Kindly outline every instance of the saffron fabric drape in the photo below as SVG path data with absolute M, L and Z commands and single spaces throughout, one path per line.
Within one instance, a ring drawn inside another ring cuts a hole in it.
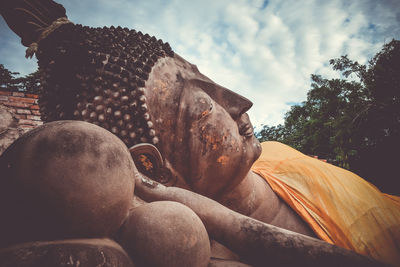
M 400 266 L 400 197 L 382 193 L 374 186 L 355 174 L 346 170 L 305 155 L 289 146 L 276 142 L 263 142 L 262 147 L 262 155 L 253 165 L 252 170 L 264 178 L 281 198 L 304 219 L 321 239 L 333 244 L 364 254 L 381 261 Z

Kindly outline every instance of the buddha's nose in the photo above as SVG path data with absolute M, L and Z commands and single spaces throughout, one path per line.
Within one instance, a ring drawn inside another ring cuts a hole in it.
M 224 103 L 221 104 L 234 120 L 236 120 L 240 118 L 242 114 L 249 110 L 252 106 L 253 104 L 251 101 L 244 97 L 236 93 L 229 90 L 230 89 L 222 88 L 225 89 L 223 92 L 222 100 L 220 100 Z
M 196 82 L 203 83 L 201 87 L 209 96 L 226 110 L 231 116 L 235 120 L 239 119 L 241 115 L 251 108 L 253 104 L 250 100 L 232 91 L 217 84 L 213 83 L 205 82 L 198 80 Z

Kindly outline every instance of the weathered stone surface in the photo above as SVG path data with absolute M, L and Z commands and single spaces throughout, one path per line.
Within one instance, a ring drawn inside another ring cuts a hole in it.
M 18 128 L 18 120 L 13 114 L 9 108 L 5 106 L 0 104 L 0 155 L 4 152 L 7 147 L 15 140 L 24 133 L 23 129 Z
M 109 132 L 95 125 L 79 121 L 61 121 L 47 124 L 32 130 L 22 136 L 9 147 L 0 157 L 0 212 L 2 216 L 0 222 L 0 246 L 4 247 L 23 242 L 43 240 L 55 240 L 84 237 L 110 237 L 117 231 L 127 216 L 133 196 L 133 178 L 135 167 L 128 150 L 121 140 Z
M 211 258 L 209 263 L 208 267 L 250 267 L 252 266 L 241 262 L 231 260 L 227 260 L 221 259 Z
M 210 257 L 210 243 L 207 232 L 200 218 L 189 208 L 177 202 L 165 201 L 160 202 L 154 202 L 140 206 L 132 211 L 130 216 L 125 223 L 120 232 L 121 235 L 120 242 L 135 262 L 141 266 L 156 266 L 160 267 L 177 266 L 203 267 L 208 265 Z
M 0 250 L 0 267 L 43 267 L 48 266 L 54 267 L 69 266 L 82 267 L 86 266 L 119 267 L 135 267 L 127 254 L 118 244 L 111 240 L 107 239 L 77 239 L 75 240 L 68 240 L 48 242 L 36 242 L 19 244 L 15 246 Z

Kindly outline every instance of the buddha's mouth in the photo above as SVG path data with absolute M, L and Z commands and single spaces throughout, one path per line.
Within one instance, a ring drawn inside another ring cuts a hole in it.
M 238 122 L 239 134 L 248 138 L 253 136 L 254 134 L 254 130 L 247 113 L 243 113 Z
M 249 122 L 243 125 L 239 128 L 239 134 L 246 137 L 250 137 L 253 136 L 254 132 L 253 131 L 253 127 L 251 123 Z

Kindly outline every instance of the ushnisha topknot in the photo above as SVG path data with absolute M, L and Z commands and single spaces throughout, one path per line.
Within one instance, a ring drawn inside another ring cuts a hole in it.
M 25 46 L 29 47 L 35 44 L 53 29 L 66 22 L 67 22 L 66 10 L 62 5 L 50 0 L 0 0 L 0 14 L 5 20 L 7 24 L 21 39 L 21 43 Z
M 146 99 L 144 95 L 145 83 L 153 66 L 159 58 L 175 55 L 168 44 L 148 35 L 125 28 L 117 27 L 92 28 L 75 24 L 68 20 L 64 7 L 52 0 L 0 0 L 0 13 L 4 18 L 9 26 L 21 39 L 22 44 L 28 47 L 26 57 L 32 57 L 35 53 L 38 61 L 41 78 L 41 92 L 39 98 L 39 102 L 42 119 L 45 122 L 70 119 L 87 121 L 101 126 L 121 138 L 127 146 L 145 142 L 157 144 L 158 140 L 149 114 L 147 110 Z
M 83 120 L 100 126 L 110 131 L 119 137 L 129 147 L 138 143 L 146 142 L 155 144 L 159 142 L 150 117 L 144 94 L 146 81 L 152 68 L 159 58 L 166 57 L 173 57 L 174 53 L 168 43 L 164 43 L 153 36 L 125 28 L 115 27 L 92 28 L 71 23 L 67 23 L 56 28 L 38 43 L 36 54 L 41 75 L 41 88 L 39 98 L 39 102 L 42 120 L 48 122 L 58 120 Z

